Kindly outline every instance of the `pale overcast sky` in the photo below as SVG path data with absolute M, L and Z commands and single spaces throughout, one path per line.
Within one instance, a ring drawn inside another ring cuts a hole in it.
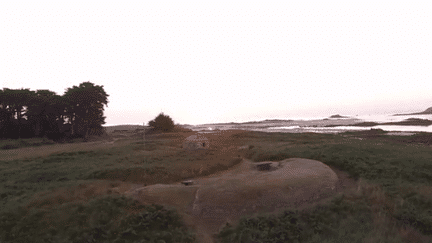
M 176 123 L 190 124 L 322 116 L 337 114 L 347 115 L 420 111 L 432 106 L 432 7 L 422 1 L 198 1 L 73 1 L 67 4 L 63 1 L 31 1 L 1 4 L 0 88 L 13 88 L 48 89 L 63 95 L 66 88 L 88 81 L 104 87 L 109 96 L 108 106 L 105 110 L 107 124 L 133 124 L 147 122 L 163 112 L 173 118 Z

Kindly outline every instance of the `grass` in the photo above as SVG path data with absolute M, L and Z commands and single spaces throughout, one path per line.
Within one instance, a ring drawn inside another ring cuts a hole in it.
M 144 142 L 131 140 L 120 141 L 116 146 L 84 151 L 58 152 L 45 156 L 0 162 L 0 182 L 4 186 L 0 187 L 1 206 L 7 208 L 9 204 L 19 203 L 28 201 L 33 193 L 63 187 L 99 180 L 116 180 L 142 184 L 173 183 L 186 178 L 207 175 L 219 170 L 223 170 L 240 162 L 239 158 L 217 163 L 206 162 L 203 158 L 212 151 L 206 151 L 202 153 L 188 153 L 180 148 L 172 147 L 169 140 L 160 140 Z
M 195 153 L 184 151 L 176 141 L 158 136 L 163 138 L 148 139 L 144 142 L 140 139 L 120 139 L 111 144 L 78 143 L 63 145 L 49 145 L 38 148 L 31 147 L 15 150 L 8 150 L 0 160 L 0 224 L 0 242 L 34 242 L 34 238 L 42 242 L 100 242 L 95 239 L 106 239 L 106 242 L 136 242 L 140 239 L 146 242 L 194 242 L 194 235 L 179 225 L 183 222 L 174 211 L 168 211 L 156 205 L 152 208 L 142 207 L 135 216 L 126 217 L 121 208 L 130 208 L 130 199 L 103 196 L 109 194 L 110 190 L 97 191 L 98 187 L 90 187 L 88 183 L 95 183 L 101 181 L 112 181 L 111 187 L 116 187 L 119 181 L 147 185 L 162 183 L 173 183 L 184 179 L 211 174 L 239 163 L 242 159 L 236 158 L 207 161 L 205 158 L 215 151 L 209 150 Z M 115 224 L 118 220 L 123 220 L 123 227 L 115 230 L 111 224 Z M 18 154 L 11 159 L 6 154 Z M 120 214 L 127 218 L 116 219 Z M 151 227 L 142 224 L 150 221 Z M 51 222 L 41 223 L 47 218 Z M 88 220 L 84 224 L 82 220 Z
M 106 190 L 97 192 L 97 188 L 87 187 L 89 183 L 111 181 L 111 187 L 116 187 L 121 181 L 146 185 L 177 182 L 184 179 L 211 174 L 228 168 L 239 163 L 240 159 L 232 157 L 221 158 L 217 148 L 195 153 L 184 151 L 174 135 L 149 137 L 146 141 L 126 138 L 118 140 L 111 144 L 93 143 L 76 143 L 64 145 L 45 145 L 16 149 L 0 150 L 0 242 L 101 242 L 172 242 L 196 242 L 194 233 L 185 228 L 181 217 L 172 209 L 156 205 L 145 206 L 127 198 L 111 194 Z M 427 134 L 408 136 L 387 136 L 384 131 L 343 133 L 339 135 L 306 133 L 295 134 L 251 132 L 234 135 L 233 139 L 250 146 L 244 156 L 255 161 L 281 160 L 296 157 L 315 159 L 347 172 L 358 181 L 358 189 L 339 195 L 326 203 L 305 209 L 288 208 L 283 213 L 246 217 L 224 228 L 217 236 L 219 242 L 430 242 L 432 229 L 432 152 Z M 34 140 L 23 140 L 25 144 L 40 143 Z
M 56 143 L 51 140 L 46 138 L 34 138 L 30 139 L 15 139 L 17 140 L 8 139 L 0 140 L 0 150 L 5 150 L 21 148 L 26 147 L 33 147 L 51 144 L 55 144 Z
M 27 210 L 20 208 L 11 212 L 3 213 L 0 219 L 0 227 L 3 229 L 0 234 L 1 238 L 5 241 L 22 242 L 120 242 L 195 242 L 195 236 L 187 230 L 180 217 L 175 211 L 156 205 L 149 206 L 139 205 L 134 201 L 123 196 L 104 196 L 85 203 L 81 202 L 65 203 L 60 206 L 48 209 L 42 208 Z
M 223 242 L 321 242 L 325 241 L 330 242 L 355 242 L 358 234 L 363 234 L 371 230 L 373 226 L 368 222 L 372 221 L 371 214 L 364 203 L 358 203 L 351 202 L 339 196 L 328 205 L 317 207 L 310 211 L 306 211 L 300 212 L 294 209 L 288 210 L 279 215 L 259 216 L 252 218 L 242 218 L 235 228 L 228 225 L 221 231 L 219 235 Z
M 282 215 L 250 218 L 244 218 L 235 226 L 231 225 L 222 230 L 218 236 L 221 242 L 279 242 L 288 240 L 290 242 L 430 242 L 432 228 L 432 148 L 412 141 L 423 141 L 426 134 L 410 136 L 387 136 L 383 133 L 374 133 L 373 138 L 360 140 L 352 137 L 356 135 L 369 137 L 363 132 L 355 133 L 352 132 L 340 135 L 310 134 L 298 134 L 280 133 L 273 136 L 264 135 L 262 141 L 255 141 L 253 149 L 249 150 L 246 156 L 254 161 L 282 160 L 288 158 L 298 157 L 318 160 L 347 172 L 361 182 L 357 191 L 334 199 L 330 204 L 322 205 L 311 210 L 298 211 L 294 209 L 288 210 Z M 244 136 L 252 141 L 261 134 L 256 133 Z

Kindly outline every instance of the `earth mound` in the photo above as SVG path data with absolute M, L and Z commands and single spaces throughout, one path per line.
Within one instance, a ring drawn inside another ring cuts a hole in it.
M 299 205 L 307 198 L 318 198 L 319 195 L 332 192 L 338 180 L 338 176 L 331 168 L 319 161 L 300 158 L 291 158 L 276 162 L 271 161 L 257 163 L 244 159 L 242 163 L 233 169 L 205 177 L 189 180 L 188 183 L 160 184 L 138 188 L 125 193 L 144 204 L 156 203 L 171 206 L 184 213 L 193 227 L 206 227 L 202 229 L 210 234 L 215 233 L 228 222 L 237 221 L 241 216 L 252 215 L 258 213 L 275 213 L 287 207 L 295 207 Z M 268 165 L 265 169 L 260 168 L 260 165 Z

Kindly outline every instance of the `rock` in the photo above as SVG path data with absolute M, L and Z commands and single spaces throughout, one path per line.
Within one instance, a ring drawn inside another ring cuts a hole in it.
M 120 191 L 118 187 L 113 187 L 115 188 L 108 189 L 108 193 L 119 194 L 120 194 Z
M 249 150 L 255 147 L 252 145 L 244 145 L 246 146 L 241 146 L 237 149 L 240 150 Z
M 279 163 L 277 162 L 259 162 L 257 163 L 253 163 L 253 165 L 257 170 L 262 171 L 267 171 L 274 170 L 279 168 Z
M 258 164 L 256 165 L 258 170 L 262 171 L 264 170 L 269 171 L 271 168 L 271 163 L 260 163 L 262 164 Z
M 188 180 L 180 182 L 186 186 L 194 184 L 193 183 L 193 181 L 191 180 Z

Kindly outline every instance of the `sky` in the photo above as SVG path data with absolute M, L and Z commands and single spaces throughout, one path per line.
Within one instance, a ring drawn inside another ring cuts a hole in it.
M 432 5 L 426 5 L 426 1 L 234 1 L 104 1 L 82 1 L 3 1 L 0 8 L 0 88 L 48 89 L 62 95 L 67 88 L 89 81 L 97 85 L 102 85 L 109 96 L 105 113 L 107 125 L 147 123 L 162 112 L 179 124 L 197 124 L 311 117 L 327 117 L 334 114 L 355 115 L 413 112 L 422 111 L 432 106 Z

